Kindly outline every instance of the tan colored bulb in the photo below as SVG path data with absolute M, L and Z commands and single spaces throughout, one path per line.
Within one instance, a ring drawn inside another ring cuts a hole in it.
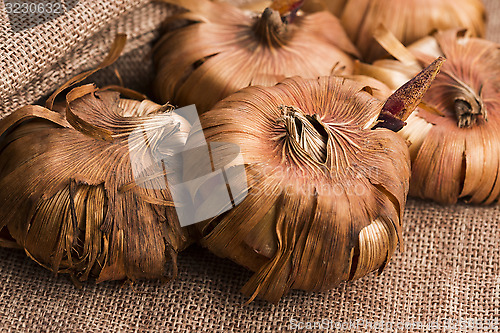
M 387 55 L 383 48 L 373 39 L 373 33 L 380 24 L 385 25 L 403 44 L 408 45 L 426 36 L 434 31 L 455 28 L 467 28 L 473 36 L 485 36 L 485 10 L 481 0 L 346 0 L 308 0 L 312 2 L 323 2 L 340 18 L 347 33 L 361 53 L 365 62 L 371 62 Z
M 156 186 L 161 177 L 148 179 L 139 184 L 138 178 L 133 175 L 131 155 L 135 156 L 135 162 L 152 163 L 152 154 L 165 153 L 152 147 L 166 137 L 181 144 L 186 141 L 190 126 L 185 119 L 148 100 L 140 101 L 120 98 L 118 92 L 97 90 L 92 84 L 73 89 L 67 96 L 67 107 L 60 112 L 37 106 L 26 106 L 0 121 L 0 186 L 0 229 L 6 227 L 10 234 L 32 259 L 52 271 L 71 274 L 75 281 L 84 281 L 90 276 L 98 277 L 98 281 L 122 279 L 160 278 L 166 276 L 166 262 L 172 259 L 175 267 L 176 253 L 189 244 L 188 235 L 180 226 L 167 188 Z M 130 133 L 136 129 L 153 134 L 148 145 L 130 137 Z M 171 124 L 178 124 L 174 133 L 161 133 L 162 126 L 172 128 Z
M 299 15 L 290 22 L 280 16 L 279 12 L 269 8 L 256 16 L 249 15 L 244 11 L 229 4 L 199 0 L 175 1 L 167 1 L 174 2 L 188 9 L 187 13 L 172 18 L 168 21 L 173 24 L 188 21 L 193 23 L 173 30 L 164 35 L 156 46 L 154 57 L 157 69 L 157 73 L 154 83 L 155 92 L 161 101 L 184 105 L 195 104 L 200 112 L 207 111 L 217 102 L 230 94 L 250 85 L 260 85 L 271 86 L 285 78 L 297 75 L 308 78 L 314 78 L 334 72 L 351 74 L 353 65 L 352 58 L 359 54 L 345 33 L 338 19 L 326 11 L 310 14 Z
M 360 64 L 357 71 L 379 79 L 395 89 L 405 80 L 436 56 L 444 56 L 448 59 L 433 84 L 424 97 L 421 107 L 414 112 L 407 121 L 408 125 L 400 132 L 409 142 L 412 161 L 412 171 L 410 195 L 434 200 L 446 204 L 454 203 L 463 198 L 466 202 L 487 204 L 497 201 L 500 197 L 500 119 L 497 114 L 499 107 L 500 67 L 498 63 L 500 53 L 498 44 L 482 39 L 472 37 L 464 31 L 452 30 L 438 33 L 420 40 L 412 45 L 406 50 L 382 33 L 379 39 L 399 60 L 383 60 L 375 62 L 373 66 Z
M 244 160 L 247 179 L 239 182 L 248 184 L 248 194 L 238 206 L 217 218 L 198 224 L 202 244 L 219 256 L 227 257 L 256 272 L 242 289 L 251 299 L 258 296 L 276 303 L 289 289 L 322 290 L 332 288 L 342 281 L 357 279 L 375 270 L 381 270 L 387 264 L 400 240 L 401 218 L 405 203 L 410 171 L 407 145 L 399 135 L 383 127 L 404 118 L 416 105 L 436 73 L 441 59 L 395 93 L 384 103 L 370 94 L 374 91 L 388 89 L 378 82 L 373 90 L 369 85 L 375 80 L 357 76 L 355 80 L 337 77 L 323 77 L 315 79 L 290 78 L 273 87 L 257 86 L 246 88 L 222 100 L 211 110 L 201 115 L 201 122 L 204 129 L 190 134 L 188 141 L 205 135 L 208 142 L 221 142 L 239 145 Z M 190 156 L 185 165 L 197 166 L 196 156 Z M 242 193 L 233 193 L 238 198 Z

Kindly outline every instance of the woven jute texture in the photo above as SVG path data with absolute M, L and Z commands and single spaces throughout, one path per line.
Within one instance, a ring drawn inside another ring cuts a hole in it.
M 30 24 L 31 15 L 9 15 L 4 4 L 0 1 L 0 115 L 4 115 L 24 105 L 32 103 L 55 89 L 67 80 L 84 70 L 91 69 L 98 65 L 108 51 L 116 33 L 126 33 L 129 40 L 121 58 L 112 68 L 100 72 L 91 79 L 101 85 L 121 83 L 114 71 L 118 72 L 125 86 L 147 92 L 153 73 L 151 54 L 151 42 L 158 37 L 158 29 L 169 13 L 169 7 L 164 4 L 138 0 L 110 1 L 79 0 L 73 8 L 62 15 L 29 29 L 20 30 L 12 28 Z M 58 3 L 52 0 L 44 3 Z
M 77 290 L 67 277 L 53 275 L 30 260 L 20 251 L 0 249 L 0 332 L 265 332 L 282 331 L 411 332 L 500 331 L 500 206 L 481 207 L 462 205 L 447 207 L 411 199 L 408 203 L 404 218 L 404 251 L 399 251 L 380 277 L 373 274 L 355 282 L 324 293 L 293 291 L 276 306 L 258 300 L 246 306 L 239 290 L 252 274 L 228 260 L 218 258 L 195 246 L 179 255 L 179 277 L 168 284 L 152 281 L 139 282 L 131 286 L 115 282 L 99 284 L 89 283 Z M 66 13 L 36 25 L 33 18 L 7 15 L 5 4 L 0 1 L 0 114 L 6 114 L 25 104 L 35 102 L 75 74 L 93 67 L 102 60 L 116 32 L 126 32 L 130 39 L 124 54 L 116 64 L 91 78 L 100 85 L 120 82 L 117 72 L 126 86 L 147 92 L 153 73 L 151 58 L 151 44 L 158 36 L 158 29 L 164 19 L 173 10 L 163 4 L 140 1 L 80 0 L 66 3 Z M 489 27 L 488 38 L 500 42 L 500 1 L 488 0 Z

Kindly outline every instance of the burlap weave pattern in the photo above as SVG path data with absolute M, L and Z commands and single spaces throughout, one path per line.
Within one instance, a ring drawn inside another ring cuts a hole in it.
M 80 0 L 74 8 L 58 18 L 30 29 L 12 33 L 10 29 L 11 24 L 5 10 L 0 10 L 0 44 L 2 52 L 0 56 L 0 115 L 9 113 L 21 106 L 34 102 L 59 86 L 60 84 L 83 70 L 94 68 L 105 56 L 116 33 L 125 33 L 128 37 L 128 42 L 123 56 L 113 68 L 118 70 L 126 85 L 132 88 L 144 90 L 152 77 L 151 46 L 150 42 L 158 37 L 158 27 L 167 16 L 169 7 L 164 4 L 138 0 L 128 1 L 102 1 Z M 94 81 L 104 84 L 119 82 L 113 74 L 109 71 L 98 75 Z
M 0 248 L 0 332 L 256 332 L 293 331 L 293 323 L 330 321 L 351 326 L 337 331 L 382 332 L 392 323 L 398 332 L 449 332 L 443 325 L 471 319 L 483 325 L 500 318 L 500 206 L 479 207 L 462 204 L 451 207 L 411 199 L 405 212 L 404 227 L 404 250 L 398 252 L 381 276 L 372 275 L 325 293 L 290 292 L 276 307 L 259 300 L 243 307 L 245 300 L 238 291 L 252 274 L 228 260 L 218 258 L 197 247 L 192 247 L 179 256 L 179 278 L 166 285 L 153 281 L 139 282 L 132 286 L 123 286 L 116 282 L 99 284 L 87 283 L 78 291 L 66 276 L 56 277 L 27 258 L 22 252 Z M 130 37 L 125 54 L 114 66 L 92 77 L 100 85 L 118 82 L 113 69 L 118 70 L 126 85 L 146 92 L 153 72 L 150 57 L 151 41 L 157 38 L 160 22 L 170 13 L 166 5 L 136 0 L 124 1 L 100 1 L 80 0 L 74 8 L 59 18 L 38 27 L 12 33 L 0 2 L 0 113 L 6 114 L 25 104 L 36 101 L 76 73 L 93 67 L 103 58 L 116 32 L 126 32 Z M 488 38 L 500 42 L 500 1 L 487 0 L 489 19 Z M 416 327 L 417 323 L 442 325 L 429 329 Z M 491 332 L 486 326 L 476 331 Z

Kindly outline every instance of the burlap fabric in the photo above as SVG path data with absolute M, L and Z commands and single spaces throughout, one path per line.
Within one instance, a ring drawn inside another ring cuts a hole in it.
M 218 258 L 197 247 L 190 248 L 179 257 L 179 278 L 167 285 L 149 281 L 123 286 L 119 283 L 85 284 L 80 291 L 64 276 L 56 277 L 27 258 L 22 252 L 0 248 L 0 332 L 158 332 L 248 332 L 303 331 L 302 326 L 313 331 L 400 332 L 499 331 L 500 324 L 500 207 L 472 207 L 462 204 L 452 207 L 443 207 L 432 203 L 410 200 L 404 216 L 404 252 L 399 251 L 381 276 L 372 275 L 325 293 L 292 292 L 276 306 L 257 300 L 246 307 L 239 290 L 250 276 L 249 272 L 227 260 Z M 102 59 L 116 32 L 126 32 L 130 39 L 124 55 L 117 64 L 93 77 L 99 84 L 118 83 L 116 69 L 127 86 L 147 92 L 153 70 L 150 61 L 151 41 L 157 38 L 160 22 L 170 13 L 166 5 L 142 1 L 81 0 L 68 7 L 68 12 L 40 25 L 22 30 L 22 23 L 32 24 L 22 17 L 8 17 L 4 3 L 0 3 L 0 77 L 1 97 L 0 112 L 5 114 L 24 104 L 34 102 L 77 73 L 94 66 Z M 500 3 L 496 0 L 488 0 L 489 26 L 488 37 L 500 42 Z

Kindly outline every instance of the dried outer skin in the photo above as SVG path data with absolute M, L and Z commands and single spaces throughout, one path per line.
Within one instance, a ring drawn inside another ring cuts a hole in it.
M 387 55 L 386 51 L 373 39 L 373 33 L 380 24 L 384 24 L 404 45 L 408 45 L 436 30 L 444 30 L 454 28 L 467 28 L 475 36 L 483 37 L 485 33 L 485 10 L 481 0 L 400 0 L 396 1 L 376 0 L 324 0 L 332 6 L 344 6 L 340 18 L 347 33 L 363 56 L 363 60 L 370 63 Z
M 207 142 L 228 142 L 240 145 L 245 163 L 249 188 L 248 196 L 231 211 L 213 220 L 198 225 L 203 237 L 201 243 L 217 255 L 230 258 L 256 272 L 242 289 L 251 299 L 257 296 L 276 302 L 291 289 L 324 290 L 337 286 L 340 282 L 361 277 L 372 271 L 383 268 L 392 255 L 400 239 L 401 218 L 409 183 L 409 157 L 406 143 L 396 133 L 383 128 L 371 130 L 384 104 L 369 94 L 365 84 L 332 76 L 309 81 L 296 77 L 284 81 L 274 87 L 249 87 L 221 101 L 210 111 L 200 116 Z M 300 119 L 309 118 L 312 123 L 298 125 L 298 131 L 308 129 L 310 136 L 298 139 L 283 120 L 283 105 L 289 110 L 296 110 Z M 310 150 L 319 133 L 324 140 L 325 154 L 312 154 Z M 190 140 L 202 135 L 201 131 L 190 135 Z M 185 165 L 196 165 L 193 160 Z
M 6 226 L 13 237 L 32 259 L 54 272 L 70 273 L 75 281 L 84 281 L 90 276 L 98 276 L 98 281 L 124 279 L 162 278 L 167 275 L 166 262 L 173 258 L 173 276 L 176 271 L 175 263 L 176 253 L 188 245 L 188 235 L 180 227 L 167 189 L 154 190 L 135 185 L 131 169 L 130 152 L 134 149 L 145 149 L 144 144 L 127 142 L 128 134 L 140 125 L 147 131 L 150 124 L 148 120 L 162 112 L 159 105 L 149 101 L 138 101 L 120 98 L 119 93 L 111 91 L 100 91 L 91 85 L 74 88 L 67 96 L 66 110 L 53 111 L 39 106 L 27 106 L 0 121 L 0 187 L 0 229 Z M 149 152 L 145 151 L 144 158 L 147 163 Z M 183 128 L 186 137 L 190 128 Z M 152 179 L 151 184 L 158 180 Z
M 289 24 L 282 23 L 277 12 L 275 16 L 269 14 L 270 8 L 257 17 L 251 17 L 242 10 L 226 3 L 218 3 L 205 0 L 174 1 L 190 11 L 169 19 L 170 24 L 185 20 L 196 22 L 166 33 L 157 44 L 154 56 L 157 69 L 157 75 L 154 82 L 155 95 L 163 102 L 170 101 L 178 105 L 196 104 L 198 111 L 203 112 L 211 108 L 217 102 L 230 94 L 250 85 L 260 85 L 271 86 L 287 77 L 296 75 L 308 78 L 314 78 L 334 72 L 350 74 L 353 66 L 352 62 L 353 56 L 358 56 L 358 52 L 345 33 L 338 19 L 326 11 L 298 16 Z
M 489 204 L 500 199 L 500 140 L 499 131 L 500 121 L 498 113 L 500 97 L 500 69 L 499 65 L 500 55 L 498 44 L 482 39 L 470 37 L 465 31 L 447 30 L 422 39 L 407 48 L 422 66 L 428 64 L 435 56 L 444 56 L 448 59 L 441 68 L 441 72 L 423 98 L 423 104 L 407 120 L 408 125 L 400 132 L 410 143 L 409 147 L 412 161 L 412 171 L 410 195 L 436 201 L 443 204 L 454 204 L 460 199 L 477 204 Z M 404 78 L 412 75 L 411 67 L 402 62 L 392 60 L 376 61 L 372 67 L 364 66 L 360 72 L 374 76 L 395 89 L 400 83 L 397 74 Z M 456 109 L 456 99 L 468 101 L 472 104 L 482 105 L 481 112 L 470 126 L 460 126 L 461 109 Z

